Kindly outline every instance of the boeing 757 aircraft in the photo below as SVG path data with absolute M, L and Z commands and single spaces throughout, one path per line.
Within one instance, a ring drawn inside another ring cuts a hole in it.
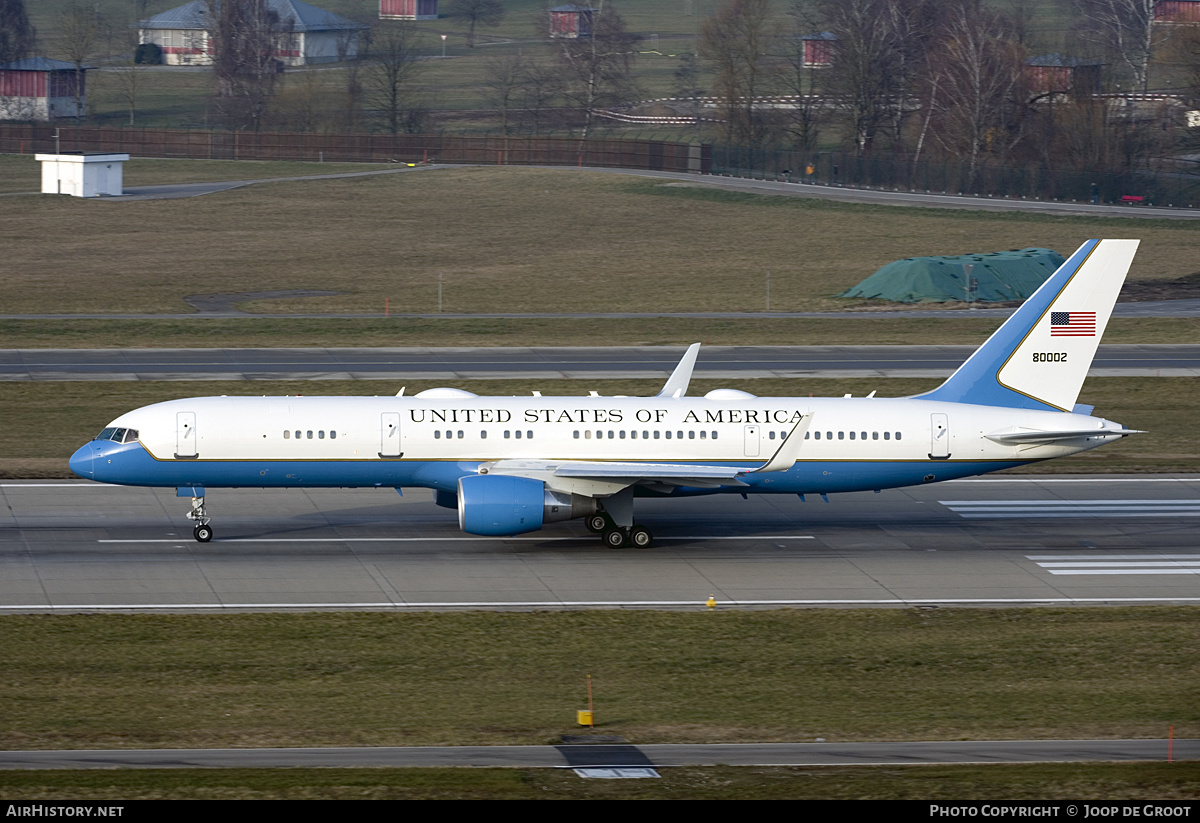
M 1139 242 L 1135 240 L 1087 240 L 943 385 L 923 395 L 901 399 L 865 398 L 758 397 L 735 389 L 717 389 L 700 398 L 686 396 L 700 344 L 691 347 L 655 397 L 484 397 L 450 387 L 384 397 L 205 397 L 155 404 L 121 415 L 72 456 L 69 467 L 79 476 L 107 483 L 176 488 L 178 497 L 191 497 L 195 539 L 205 543 L 214 536 L 205 504 L 206 489 L 249 487 L 422 487 L 434 490 L 436 504 L 457 510 L 461 529 L 471 534 L 503 536 L 535 531 L 550 523 L 580 518 L 611 547 L 651 545 L 652 533 L 634 519 L 634 498 L 726 493 L 807 495 L 893 488 L 977 475 L 1085 451 L 1134 433 L 1121 425 L 1091 415 L 1092 408 L 1075 403 Z

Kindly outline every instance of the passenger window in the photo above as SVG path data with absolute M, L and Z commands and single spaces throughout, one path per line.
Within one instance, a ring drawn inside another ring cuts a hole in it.
M 441 431 L 439 430 L 434 430 L 434 438 L 437 439 L 441 439 Z
M 844 440 L 844 432 L 840 431 L 838 433 L 838 439 L 840 440 Z
M 319 432 L 318 430 L 318 439 L 324 439 L 325 435 L 325 434 L 324 430 L 320 430 Z
M 314 434 L 313 430 L 308 430 L 307 433 L 307 439 L 313 439 Z
M 290 431 L 288 430 L 284 430 L 283 434 L 283 438 L 286 439 L 290 439 L 291 435 Z
M 481 431 L 480 435 L 481 439 L 486 439 L 487 437 L 488 432 L 485 430 L 481 430 Z
M 653 434 L 653 438 L 656 439 L 660 439 L 660 432 L 656 429 Z
M 527 439 L 532 439 L 533 437 L 533 432 L 534 431 L 530 430 L 526 432 Z
M 692 430 L 688 432 L 688 439 L 695 439 L 696 435 L 696 431 Z
M 900 439 L 901 441 L 901 432 L 896 432 L 895 435 L 895 439 L 899 441 Z
M 699 433 L 700 435 L 700 439 L 706 439 L 706 436 L 707 432 L 703 430 L 702 429 Z
M 849 433 L 850 434 L 850 438 L 851 440 L 855 440 L 856 439 L 854 430 Z
M 874 440 L 878 440 L 879 438 L 879 433 L 877 432 L 872 432 L 872 439 Z
M 330 433 L 330 439 L 336 439 L 337 435 L 336 431 L 331 430 Z
M 890 432 L 885 431 L 883 434 L 884 440 L 890 440 Z
M 517 439 L 521 439 L 522 437 L 522 433 L 520 430 L 516 430 L 515 433 L 515 438 Z
M 589 430 L 585 430 L 584 433 L 584 439 L 591 439 L 592 435 L 591 431 Z
M 505 440 L 510 438 L 510 431 L 505 429 L 504 436 Z

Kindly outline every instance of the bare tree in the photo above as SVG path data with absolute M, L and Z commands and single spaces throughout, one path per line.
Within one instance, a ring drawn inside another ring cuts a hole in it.
M 927 122 L 932 120 L 934 135 L 949 152 L 967 164 L 967 185 L 973 185 L 983 156 L 988 153 L 1002 154 L 1020 139 L 1020 116 L 1023 102 L 1024 52 L 1013 38 L 1014 31 L 1004 17 L 972 0 L 965 0 L 948 8 L 937 46 L 930 56 Z
M 468 32 L 467 43 L 468 47 L 473 48 L 475 44 L 475 30 L 477 25 L 488 26 L 494 26 L 500 23 L 505 15 L 505 9 L 500 0 L 449 0 L 446 9 L 448 18 L 462 21 L 468 24 Z
M 217 86 L 217 105 L 231 129 L 260 129 L 275 91 L 277 78 L 282 69 L 282 62 L 278 59 L 281 48 L 290 47 L 292 39 L 291 24 L 284 21 L 266 0 L 206 0 L 213 59 L 213 71 Z
M 833 64 L 829 74 L 828 89 L 838 102 L 856 150 L 860 154 L 869 151 L 881 135 L 889 135 L 895 148 L 903 146 L 903 128 L 906 117 L 915 110 L 914 95 L 927 59 L 926 52 L 938 29 L 943 5 L 935 0 L 821 0 L 820 6 L 828 28 L 837 38 Z
M 76 121 L 84 114 L 83 96 L 85 65 L 95 53 L 102 33 L 102 24 L 97 3 L 89 3 L 84 0 L 73 0 L 64 8 L 59 21 L 59 49 L 75 66 L 73 91 Z
M 796 97 L 793 108 L 783 110 L 782 129 L 798 149 L 808 152 L 815 148 L 822 128 L 827 118 L 826 101 L 818 95 L 822 90 L 822 76 L 827 69 L 816 67 L 805 50 L 805 37 L 817 35 L 820 22 L 811 3 L 796 1 L 788 10 L 787 36 L 778 39 L 778 50 L 782 59 L 777 67 L 780 90 Z
M 35 46 L 36 32 L 28 20 L 24 0 L 0 0 L 0 63 L 6 63 L 25 58 L 32 54 Z
M 502 134 L 508 136 L 514 131 L 519 110 L 521 91 L 525 73 L 527 60 L 521 51 L 494 58 L 487 63 L 485 69 L 485 79 L 482 86 L 485 100 L 494 111 L 500 124 Z
M 376 112 L 385 129 L 393 134 L 419 130 L 422 111 L 412 83 L 420 68 L 418 61 L 420 34 L 414 25 L 405 21 L 385 24 L 373 37 L 371 49 L 363 74 L 364 101 L 368 107 Z
M 1144 92 L 1148 88 L 1150 63 L 1154 49 L 1158 43 L 1154 25 L 1155 9 L 1161 0 L 1073 0 L 1085 20 L 1084 35 L 1122 63 L 1131 74 L 1135 90 Z
M 628 102 L 635 92 L 632 77 L 632 63 L 640 37 L 628 31 L 624 20 L 611 5 L 606 10 L 604 0 L 601 0 L 594 14 L 591 37 L 565 38 L 558 41 L 560 62 L 565 74 L 565 94 L 569 102 L 581 113 L 583 120 L 580 139 L 585 141 L 591 132 L 598 111 Z
M 721 99 L 726 129 L 726 138 L 732 143 L 755 145 L 761 143 L 767 134 L 767 124 L 760 111 L 758 98 L 768 91 L 768 87 L 773 78 L 768 66 L 768 51 L 773 37 L 771 0 L 725 0 L 713 15 L 703 22 L 700 29 L 699 52 L 714 70 L 713 92 Z

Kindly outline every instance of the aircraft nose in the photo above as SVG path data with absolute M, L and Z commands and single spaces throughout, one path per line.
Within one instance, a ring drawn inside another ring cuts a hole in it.
M 88 479 L 94 479 L 93 461 L 95 452 L 94 444 L 89 442 L 75 452 L 69 460 L 69 468 L 78 476 Z

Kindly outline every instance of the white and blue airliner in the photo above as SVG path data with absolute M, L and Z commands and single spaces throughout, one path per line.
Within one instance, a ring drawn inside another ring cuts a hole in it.
M 686 396 L 700 344 L 692 345 L 656 397 L 486 397 L 448 388 L 382 397 L 202 397 L 159 403 L 122 414 L 72 456 L 69 467 L 83 478 L 114 484 L 176 488 L 178 497 L 191 497 L 195 539 L 206 543 L 213 536 L 204 496 L 211 488 L 387 487 L 433 489 L 437 505 L 457 510 L 461 529 L 471 534 L 503 536 L 535 531 L 550 523 L 579 518 L 609 546 L 650 546 L 653 534 L 634 520 L 634 499 L 728 493 L 805 495 L 893 488 L 979 475 L 1085 451 L 1136 432 L 1075 403 L 1138 245 L 1136 240 L 1086 241 L 941 387 L 909 398 L 758 397 L 743 391 L 721 388 L 701 397 Z

